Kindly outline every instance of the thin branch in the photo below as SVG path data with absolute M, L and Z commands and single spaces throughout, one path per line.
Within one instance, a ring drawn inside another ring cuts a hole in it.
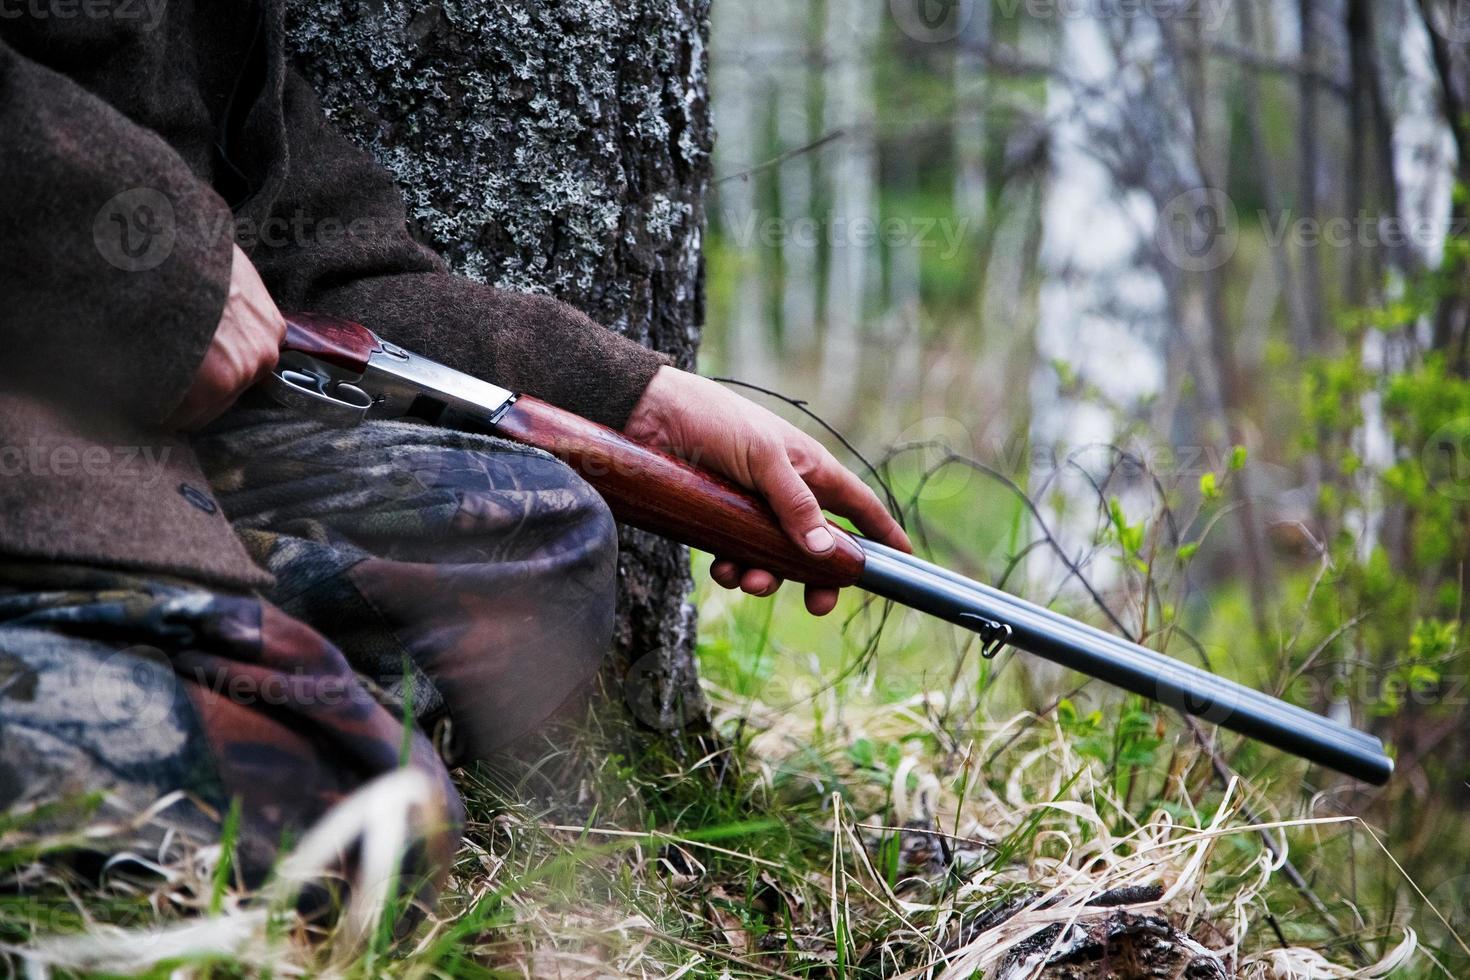
M 890 454 L 936 448 L 943 448 L 948 454 L 930 473 L 945 465 L 956 464 L 964 466 L 990 477 L 1010 491 L 1021 501 L 1030 513 L 1054 554 L 1060 559 L 1071 575 L 1076 577 L 1097 607 L 1119 631 L 1128 634 L 1128 630 L 1096 589 L 1086 577 L 1073 559 L 1068 556 L 1046 522 L 1039 508 L 1027 493 L 1009 477 L 992 467 L 977 460 L 956 453 L 941 444 L 930 442 L 904 444 L 894 448 Z M 921 483 L 930 477 L 927 473 Z
M 1237 63 L 1256 71 L 1308 80 L 1313 84 L 1345 101 L 1352 99 L 1352 92 L 1350 86 L 1310 65 L 1302 62 L 1265 55 L 1251 48 L 1251 39 L 1241 36 L 1245 44 L 1238 45 L 1227 41 L 1211 40 L 1204 43 L 1203 50 L 1207 54 Z M 1190 53 L 1199 47 L 1192 42 L 1182 42 L 1179 46 L 1181 51 Z
M 1436 17 L 1431 0 L 1419 0 L 1418 4 L 1430 42 L 1432 59 L 1440 86 L 1444 119 L 1453 137 L 1461 170 L 1470 165 L 1470 136 L 1467 132 L 1463 106 L 1455 84 L 1452 58 L 1448 43 L 1437 25 Z
M 885 504 L 896 522 L 903 528 L 905 519 L 904 511 L 885 476 L 853 444 L 844 434 L 811 409 L 807 401 L 790 397 L 776 391 L 751 383 L 728 377 L 717 377 L 712 379 L 717 382 L 747 389 L 782 401 L 795 408 L 815 422 L 842 445 L 844 449 L 860 462 L 878 484 L 886 498 Z
M 1344 934 L 1328 908 L 1309 883 L 1287 856 L 1283 847 L 1264 829 L 1260 829 L 1258 835 L 1272 856 L 1279 864 L 1283 873 L 1289 882 L 1308 903 L 1338 941 L 1344 943 L 1350 954 L 1359 965 L 1367 965 L 1368 957 L 1358 942 Z M 1227 786 L 1237 777 L 1234 770 L 1205 735 L 1202 728 L 1192 717 L 1179 713 L 1195 741 L 1206 754 L 1221 786 Z M 1241 800 L 1241 813 L 1249 824 L 1265 823 L 1249 805 Z
M 814 151 L 848 135 L 848 130 L 840 128 L 828 133 L 809 143 L 788 150 L 764 162 L 738 172 L 716 178 L 712 185 L 717 186 L 736 180 L 747 180 L 751 177 L 766 171 L 774 169 L 795 158 Z

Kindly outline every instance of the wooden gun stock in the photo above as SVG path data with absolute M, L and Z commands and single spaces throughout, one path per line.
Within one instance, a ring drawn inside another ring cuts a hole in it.
M 286 318 L 287 329 L 281 350 L 303 354 L 357 375 L 367 372 L 372 355 L 381 350 L 381 342 L 371 330 L 353 321 L 314 314 L 292 314 Z

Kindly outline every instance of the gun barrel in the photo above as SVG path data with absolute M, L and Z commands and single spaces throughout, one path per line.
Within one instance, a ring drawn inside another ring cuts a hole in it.
M 1002 624 L 1009 629 L 1008 644 L 1371 784 L 1380 785 L 1388 781 L 1394 767 L 1378 739 L 1341 724 L 987 586 L 930 563 L 864 539 L 864 568 L 858 587 L 966 628 L 979 629 L 981 624 Z

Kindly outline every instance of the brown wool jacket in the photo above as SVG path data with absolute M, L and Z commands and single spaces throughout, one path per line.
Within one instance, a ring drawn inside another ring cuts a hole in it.
M 439 257 L 410 239 L 400 195 L 389 174 L 329 128 L 308 85 L 284 63 L 281 0 L 151 3 L 26 5 L 26 15 L 0 19 L 0 393 L 0 556 L 133 568 L 237 587 L 267 584 L 217 509 L 186 441 L 163 433 L 158 425 L 186 393 L 217 324 L 227 292 L 234 239 L 248 252 L 280 307 L 353 317 L 401 345 L 613 426 L 621 426 L 663 359 L 551 299 L 501 291 L 449 275 Z

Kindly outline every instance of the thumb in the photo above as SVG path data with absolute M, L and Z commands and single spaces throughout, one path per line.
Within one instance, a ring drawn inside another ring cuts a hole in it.
M 763 494 L 788 536 L 807 552 L 820 555 L 832 550 L 836 543 L 819 504 L 809 487 L 782 453 L 755 475 L 758 490 Z

